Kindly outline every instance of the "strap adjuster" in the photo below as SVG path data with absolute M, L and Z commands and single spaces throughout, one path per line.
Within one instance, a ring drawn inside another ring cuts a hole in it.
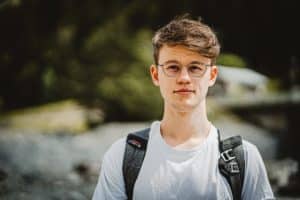
M 225 166 L 228 172 L 230 172 L 232 174 L 240 173 L 239 167 L 237 162 L 236 161 L 232 161 L 230 162 Z
M 143 132 L 138 132 L 129 134 L 127 137 L 127 144 L 128 144 L 134 147 L 135 148 L 142 150 L 146 150 L 148 139 L 148 138 L 140 134 L 145 133 L 145 131 L 148 131 L 148 129 L 144 129 L 146 130 L 143 130 Z M 137 134 L 140 133 L 139 135 Z
M 230 153 L 231 151 L 232 153 L 232 149 L 229 149 L 221 153 L 221 155 L 222 159 L 226 162 L 228 162 L 236 158 L 235 156 L 231 156 Z
M 134 139 L 130 139 L 129 138 L 128 143 L 140 149 L 142 146 L 142 145 L 138 140 Z

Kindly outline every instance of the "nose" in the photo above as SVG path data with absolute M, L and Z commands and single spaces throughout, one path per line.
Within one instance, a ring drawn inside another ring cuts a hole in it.
M 180 72 L 177 78 L 177 82 L 180 83 L 189 83 L 191 80 L 191 78 L 186 67 L 183 67 Z

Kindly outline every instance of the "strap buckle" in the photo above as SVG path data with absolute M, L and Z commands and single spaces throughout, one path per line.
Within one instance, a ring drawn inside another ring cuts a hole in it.
M 229 149 L 221 153 L 221 155 L 222 159 L 226 162 L 228 162 L 236 158 L 235 156 L 231 156 L 230 153 L 231 151 L 232 153 L 232 149 Z
M 227 171 L 231 173 L 232 174 L 240 173 L 239 167 L 237 162 L 236 161 L 232 161 L 228 163 L 227 163 L 226 167 Z

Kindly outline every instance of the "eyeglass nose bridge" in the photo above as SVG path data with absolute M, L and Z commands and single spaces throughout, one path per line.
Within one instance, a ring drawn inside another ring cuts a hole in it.
M 189 77 L 190 78 L 194 77 L 190 74 L 189 69 L 190 68 L 181 66 L 179 71 L 177 75 L 175 76 L 178 78 L 182 77 L 183 70 L 184 72 L 185 70 L 184 75 Z

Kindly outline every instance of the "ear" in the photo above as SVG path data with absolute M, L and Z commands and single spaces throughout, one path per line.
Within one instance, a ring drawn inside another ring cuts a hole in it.
M 153 63 L 150 67 L 150 72 L 153 84 L 156 86 L 159 86 L 159 80 L 158 73 L 158 69 Z
M 215 84 L 217 77 L 218 73 L 218 69 L 216 65 L 212 65 L 214 66 L 211 66 L 210 74 L 209 87 L 213 86 Z

